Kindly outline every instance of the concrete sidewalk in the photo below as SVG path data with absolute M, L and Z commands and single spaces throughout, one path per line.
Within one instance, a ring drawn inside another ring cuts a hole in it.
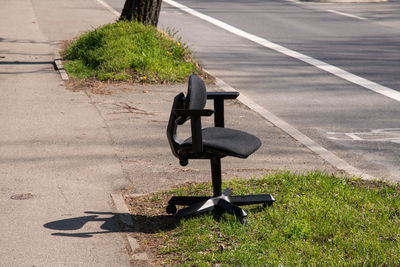
M 178 92 L 186 91 L 186 85 L 100 85 L 99 89 L 74 92 L 66 90 L 66 85 L 53 67 L 54 53 L 61 41 L 71 39 L 81 32 L 115 20 L 112 14 L 93 0 L 88 1 L 17 0 L 2 2 L 0 13 L 0 123 L 0 206 L 3 214 L 0 220 L 0 266 L 126 266 L 132 264 L 125 247 L 126 241 L 114 215 L 110 194 L 129 187 L 133 193 L 143 193 L 166 188 L 187 181 L 210 181 L 209 163 L 205 161 L 191 161 L 187 167 L 181 167 L 171 153 L 165 134 L 167 122 L 173 98 Z M 334 173 L 333 168 L 300 144 L 252 111 L 238 102 L 227 102 L 226 111 L 226 126 L 245 130 L 258 136 L 264 142 L 259 151 L 246 160 L 227 158 L 223 160 L 224 179 L 262 175 L 266 172 L 278 169 L 300 171 L 317 169 Z M 208 90 L 219 90 L 213 85 L 208 85 Z
M 32 7 L 32 0 L 16 0 L 14 1 L 1 1 L 0 18 L 0 143 L 0 207 L 2 212 L 0 220 L 0 266 L 130 266 L 130 260 L 126 252 L 125 245 L 114 216 L 108 213 L 113 211 L 110 193 L 129 185 L 122 171 L 120 162 L 117 156 L 102 118 L 83 92 L 73 93 L 65 90 L 65 86 L 53 66 L 55 48 L 51 45 L 52 41 L 42 34 L 37 15 Z M 85 1 L 66 1 L 71 6 L 62 10 L 54 4 L 49 4 L 53 9 L 53 16 L 58 15 L 58 20 L 46 26 L 60 33 L 65 29 L 62 23 L 63 19 L 75 19 L 74 32 L 90 29 L 90 24 L 78 20 L 78 16 L 85 16 L 95 26 L 111 21 L 113 17 L 94 1 L 87 1 L 92 4 L 80 3 Z M 76 17 L 64 17 L 71 14 Z

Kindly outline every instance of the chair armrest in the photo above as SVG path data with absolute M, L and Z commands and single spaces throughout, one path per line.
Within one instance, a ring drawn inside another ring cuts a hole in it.
M 191 119 L 192 144 L 193 150 L 195 154 L 200 155 L 203 151 L 202 135 L 201 118 L 203 116 L 211 116 L 214 112 L 214 110 L 206 109 L 201 109 L 197 110 L 193 109 L 175 109 L 174 112 L 179 116 L 186 117 L 190 117 Z
M 239 96 L 239 92 L 232 91 L 230 92 L 207 92 L 207 99 L 215 99 L 219 98 L 224 99 L 235 99 Z
M 208 92 L 207 95 L 207 99 L 213 99 L 214 101 L 214 108 L 215 112 L 214 121 L 215 127 L 224 127 L 224 100 L 227 99 L 235 99 L 239 96 L 239 92 L 235 92 L 233 91 L 231 92 Z
M 206 116 L 211 116 L 214 112 L 214 110 L 208 109 L 202 109 L 198 110 L 194 109 L 175 109 L 174 111 L 177 115 L 182 116 L 189 117 L 193 116 L 197 117 Z
M 200 155 L 203 151 L 203 140 L 201 132 L 201 117 L 207 117 L 211 116 L 214 112 L 214 110 L 210 109 L 175 109 L 174 111 L 178 116 L 187 117 L 185 118 L 190 117 L 190 126 L 192 133 L 192 143 L 193 151 L 196 155 Z

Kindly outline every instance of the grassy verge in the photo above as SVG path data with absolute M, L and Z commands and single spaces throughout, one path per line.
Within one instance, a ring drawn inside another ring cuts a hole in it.
M 88 78 L 95 77 L 99 80 L 103 81 L 108 80 L 129 80 L 145 82 L 156 82 L 167 83 L 182 82 L 189 75 L 198 70 L 196 65 L 191 57 L 189 49 L 184 44 L 165 35 L 152 26 L 146 26 L 139 23 L 123 21 L 104 26 L 84 34 L 70 45 L 64 52 L 65 61 L 64 66 L 70 76 L 76 78 Z
M 224 183 L 236 194 L 271 193 L 277 200 L 273 207 L 252 206 L 244 207 L 248 214 L 248 225 L 241 225 L 230 215 L 225 215 L 218 224 L 209 213 L 183 221 L 178 224 L 169 216 L 163 216 L 165 203 L 170 195 L 210 194 L 211 188 L 209 184 L 194 184 L 140 198 L 131 198 L 132 212 L 140 222 L 150 227 L 154 224 L 164 223 L 147 231 L 142 232 L 150 233 L 138 238 L 145 244 L 151 244 L 158 249 L 154 251 L 161 263 L 186 266 L 291 266 L 295 265 L 318 266 L 396 266 L 400 261 L 400 204 L 399 187 L 376 182 L 368 182 L 345 178 L 340 178 L 317 172 L 300 175 L 288 173 L 279 173 L 267 175 L 262 179 L 242 180 L 237 179 Z

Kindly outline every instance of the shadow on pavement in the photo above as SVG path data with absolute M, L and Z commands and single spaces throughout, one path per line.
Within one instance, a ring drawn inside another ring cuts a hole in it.
M 87 211 L 84 213 L 92 215 L 69 218 L 50 222 L 43 225 L 46 228 L 61 231 L 69 231 L 69 232 L 55 232 L 50 235 L 57 236 L 73 237 L 86 238 L 93 237 L 93 235 L 102 234 L 122 232 L 130 232 L 153 233 L 170 230 L 177 226 L 177 220 L 172 216 L 163 215 L 153 216 L 149 216 L 126 214 L 107 212 L 97 212 Z M 95 222 L 103 222 L 100 227 L 99 231 L 78 232 L 76 233 L 70 232 L 72 231 L 77 231 L 85 227 L 83 226 Z M 131 216 L 134 225 L 127 225 L 122 222 L 122 217 L 128 217 Z

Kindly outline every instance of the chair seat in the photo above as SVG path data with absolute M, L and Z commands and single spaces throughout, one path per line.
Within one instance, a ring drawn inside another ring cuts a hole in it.
M 261 145 L 261 141 L 255 136 L 245 132 L 229 128 L 215 127 L 208 128 L 202 129 L 202 137 L 203 145 L 205 152 L 212 153 L 221 153 L 225 155 L 233 156 L 241 158 L 246 158 L 257 150 Z M 187 138 L 181 145 L 180 150 L 184 151 L 187 150 L 192 149 L 192 138 Z

